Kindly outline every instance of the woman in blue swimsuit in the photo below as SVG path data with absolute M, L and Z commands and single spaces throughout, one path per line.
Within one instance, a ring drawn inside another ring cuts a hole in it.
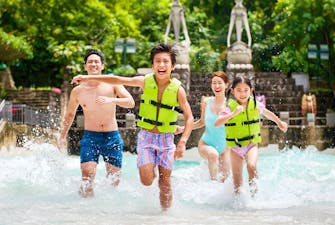
M 192 129 L 197 129 L 201 128 L 205 126 L 205 131 L 199 141 L 198 146 L 198 151 L 201 157 L 208 161 L 208 165 L 210 176 L 212 180 L 216 180 L 223 182 L 229 176 L 230 170 L 230 149 L 226 147 L 226 134 L 224 126 L 216 127 L 215 128 L 214 123 L 218 117 L 218 114 L 226 107 L 226 103 L 225 92 L 228 85 L 228 78 L 226 74 L 222 71 L 212 72 L 211 84 L 211 88 L 213 92 L 214 96 L 208 97 L 202 97 L 201 102 L 201 115 L 200 119 L 194 122 Z

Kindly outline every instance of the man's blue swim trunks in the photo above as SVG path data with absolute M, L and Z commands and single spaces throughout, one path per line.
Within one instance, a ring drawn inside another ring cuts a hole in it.
M 122 165 L 122 154 L 124 143 L 120 135 L 119 131 L 103 132 L 99 132 L 84 130 L 83 136 L 80 142 L 80 155 L 81 163 L 89 162 L 93 161 L 99 163 L 99 156 L 102 155 L 104 161 L 109 163 L 121 169 Z

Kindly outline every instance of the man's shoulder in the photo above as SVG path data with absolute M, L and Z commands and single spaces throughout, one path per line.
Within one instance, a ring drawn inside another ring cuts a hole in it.
M 73 87 L 71 91 L 71 93 L 78 93 L 83 89 L 82 86 L 83 85 L 78 85 L 74 87 Z

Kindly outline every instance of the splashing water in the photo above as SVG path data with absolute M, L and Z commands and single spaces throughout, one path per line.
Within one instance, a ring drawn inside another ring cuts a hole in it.
M 0 151 L 0 225 L 33 224 L 76 224 L 80 225 L 93 224 L 105 225 L 116 224 L 207 224 L 280 224 L 335 224 L 335 159 L 334 150 L 321 153 L 312 147 L 302 150 L 295 148 L 281 152 L 274 146 L 261 149 L 258 164 L 259 179 L 257 180 L 258 192 L 254 198 L 250 197 L 247 185 L 242 188 L 242 195 L 237 200 L 233 194 L 233 186 L 231 177 L 224 183 L 210 181 L 207 166 L 199 157 L 195 148 L 187 151 L 185 159 L 175 162 L 174 169 L 172 176 L 174 198 L 172 208 L 164 212 L 160 210 L 157 179 L 151 187 L 141 186 L 136 165 L 136 155 L 124 153 L 123 167 L 121 184 L 117 187 L 112 187 L 105 175 L 104 163 L 100 160 L 95 181 L 95 197 L 86 199 L 79 197 L 78 192 L 80 184 L 80 165 L 78 156 L 66 156 L 59 153 L 55 146 L 48 144 L 31 144 L 27 147 Z M 244 183 L 248 184 L 246 170 L 244 167 Z

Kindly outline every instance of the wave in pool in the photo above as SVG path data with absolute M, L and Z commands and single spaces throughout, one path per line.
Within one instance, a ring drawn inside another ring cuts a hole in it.
M 247 185 L 242 188 L 242 195 L 238 199 L 233 196 L 233 186 L 231 177 L 224 183 L 215 182 L 210 180 L 206 163 L 199 159 L 196 148 L 188 150 L 185 159 L 175 162 L 174 169 L 172 176 L 174 199 L 172 208 L 164 212 L 160 210 L 157 180 L 152 186 L 148 187 L 141 185 L 136 166 L 136 156 L 125 152 L 123 166 L 122 181 L 118 187 L 112 187 L 109 180 L 105 176 L 105 169 L 102 160 L 98 166 L 95 184 L 95 198 L 82 199 L 78 194 L 78 189 L 80 185 L 80 167 L 79 156 L 66 156 L 59 153 L 55 146 L 48 144 L 31 144 L 23 148 L 17 148 L 0 151 L 0 225 L 31 224 L 135 224 L 273 224 L 335 224 L 335 154 L 323 153 L 312 147 L 302 150 L 295 148 L 279 152 L 275 145 L 264 149 L 260 149 L 258 164 L 259 179 L 257 180 L 258 192 L 254 198 L 250 197 Z M 247 184 L 247 175 L 244 168 L 244 183 Z

